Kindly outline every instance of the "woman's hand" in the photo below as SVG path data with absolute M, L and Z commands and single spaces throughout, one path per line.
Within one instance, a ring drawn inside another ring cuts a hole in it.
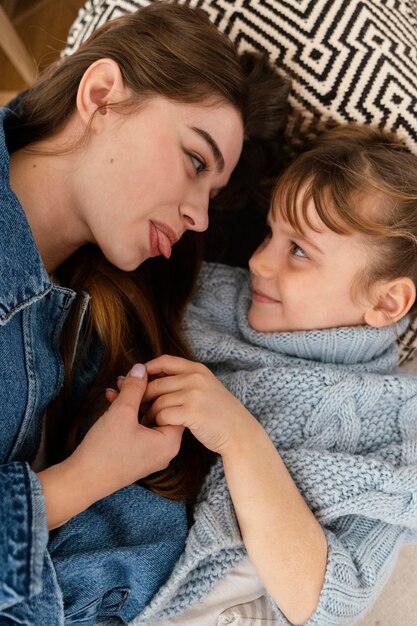
M 139 423 L 138 417 L 140 404 L 147 385 L 147 378 L 145 368 L 135 366 L 125 379 L 122 389 L 109 408 L 96 422 L 71 456 L 66 460 L 39 473 L 47 506 L 48 524 L 50 528 L 57 527 L 98 500 L 156 471 L 164 469 L 179 451 L 183 430 L 182 426 L 164 425 L 149 428 Z M 136 372 L 143 373 L 142 377 L 135 376 Z
M 178 357 L 165 355 L 148 362 L 145 367 L 151 380 L 142 399 L 150 407 L 146 410 L 143 423 L 150 424 L 155 423 L 160 427 L 170 425 L 187 427 L 200 442 L 209 449 L 222 455 L 248 437 L 253 430 L 261 428 L 257 421 L 245 408 L 204 365 Z

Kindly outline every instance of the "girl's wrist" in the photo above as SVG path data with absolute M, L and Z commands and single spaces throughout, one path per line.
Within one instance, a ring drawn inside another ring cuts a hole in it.
M 260 446 L 266 441 L 270 443 L 269 437 L 259 422 L 248 412 L 249 419 L 245 420 L 242 420 L 240 428 L 235 431 L 224 446 L 220 453 L 224 461 L 227 461 L 247 456 L 248 451 L 253 450 L 254 446 Z

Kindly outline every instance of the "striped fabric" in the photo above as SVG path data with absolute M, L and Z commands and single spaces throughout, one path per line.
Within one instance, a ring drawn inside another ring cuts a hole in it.
M 229 608 L 220 615 L 216 626 L 279 626 L 279 622 L 276 618 L 268 601 L 264 595 L 255 600 Z

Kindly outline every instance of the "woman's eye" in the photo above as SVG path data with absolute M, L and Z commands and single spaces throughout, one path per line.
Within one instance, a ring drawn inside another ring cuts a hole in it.
M 295 256 L 303 258 L 308 258 L 308 256 L 306 252 L 299 246 L 294 242 L 291 242 L 291 253 Z
M 205 162 L 202 158 L 197 156 L 193 154 L 189 154 L 194 167 L 195 171 L 199 174 L 207 170 L 207 167 Z

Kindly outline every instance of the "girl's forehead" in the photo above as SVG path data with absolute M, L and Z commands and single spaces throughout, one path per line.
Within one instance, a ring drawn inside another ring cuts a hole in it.
M 303 235 L 307 231 L 320 232 L 327 229 L 342 235 L 357 233 L 372 233 L 378 225 L 385 222 L 388 213 L 387 207 L 389 203 L 383 193 L 370 187 L 341 190 L 333 187 L 329 184 L 316 186 L 314 177 L 304 184 L 290 181 L 289 185 L 278 185 L 271 200 L 269 218 L 271 222 L 281 222 L 289 224 L 295 231 Z
M 314 201 L 310 194 L 306 194 L 306 188 L 299 192 L 297 196 L 289 197 L 283 192 L 274 195 L 269 208 L 267 219 L 270 224 L 285 225 L 301 235 L 305 235 L 307 231 L 322 232 L 326 226 L 320 217 L 315 205 Z

